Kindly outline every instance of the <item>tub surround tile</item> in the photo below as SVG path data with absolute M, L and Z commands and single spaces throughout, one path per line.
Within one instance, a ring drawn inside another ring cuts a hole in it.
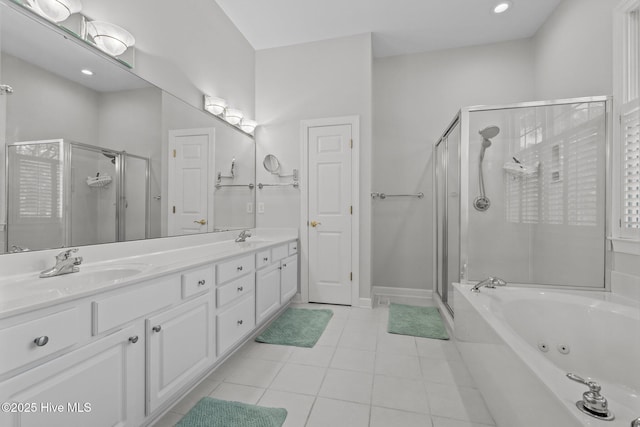
M 374 383 L 372 399 L 372 405 L 377 406 L 414 412 L 429 414 L 429 404 L 423 381 L 401 378 L 376 375 L 374 379 Z
M 250 404 L 256 404 L 265 392 L 265 388 L 260 388 L 236 384 L 227 383 L 223 383 L 215 389 L 210 395 L 211 397 L 222 400 L 235 401 Z
M 309 417 L 306 427 L 368 427 L 370 407 L 367 405 L 319 397 L 316 401 Z
M 311 395 L 315 395 L 318 393 L 326 372 L 326 368 L 311 366 L 299 365 L 290 363 L 283 367 L 271 384 L 270 388 L 276 390 Z
M 319 396 L 370 405 L 371 400 L 373 381 L 373 374 L 352 371 L 348 371 L 333 369 L 329 369 L 324 379 L 323 383 L 319 392 Z
M 259 406 L 278 408 L 283 408 L 287 410 L 288 414 L 283 427 L 297 427 L 304 426 L 306 422 L 316 397 L 299 394 L 279 391 L 268 389 L 258 402 Z
M 442 384 L 430 383 L 426 383 L 427 392 L 432 415 L 437 416 L 471 422 L 475 422 L 483 424 L 495 424 L 479 391 L 475 389 Z
M 370 427 L 389 427 L 393 426 L 404 427 L 432 427 L 431 419 L 428 415 L 374 406 L 371 409 L 371 414 Z

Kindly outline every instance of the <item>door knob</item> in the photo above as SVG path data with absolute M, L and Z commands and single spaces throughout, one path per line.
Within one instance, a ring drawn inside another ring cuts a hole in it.
M 320 222 L 312 221 L 311 220 L 310 225 L 315 228 L 316 227 L 319 225 L 321 225 L 321 223 Z
M 194 223 L 197 223 L 201 225 L 205 225 L 207 223 L 205 219 L 202 219 L 198 221 L 194 221 Z

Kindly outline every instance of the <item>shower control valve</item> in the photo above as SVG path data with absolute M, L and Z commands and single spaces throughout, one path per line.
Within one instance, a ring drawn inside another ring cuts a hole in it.
M 585 385 L 589 387 L 589 391 L 584 392 L 582 401 L 576 401 L 576 406 L 583 412 L 599 419 L 610 420 L 614 418 L 613 413 L 608 408 L 608 403 L 606 398 L 600 394 L 601 386 L 596 382 L 591 380 L 587 380 L 573 373 L 567 373 L 566 376 L 570 379 Z

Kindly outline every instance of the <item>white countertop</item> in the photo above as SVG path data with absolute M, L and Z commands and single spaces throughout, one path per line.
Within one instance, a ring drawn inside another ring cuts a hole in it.
M 191 268 L 220 261 L 246 253 L 268 248 L 297 239 L 298 235 L 297 230 L 287 229 L 261 229 L 252 231 L 253 236 L 243 243 L 238 243 L 233 240 L 238 232 L 217 233 L 200 236 L 186 236 L 167 239 L 159 239 L 82 247 L 74 256 L 84 256 L 84 261 L 79 272 L 48 278 L 39 278 L 42 263 L 49 258 L 49 263 L 45 268 L 55 265 L 53 254 L 59 253 L 60 249 L 27 254 L 5 255 L 0 258 L 0 266 L 3 272 L 10 270 L 13 274 L 0 276 L 0 319 L 122 287 L 174 273 Z M 18 260 L 22 271 L 18 271 L 13 260 Z

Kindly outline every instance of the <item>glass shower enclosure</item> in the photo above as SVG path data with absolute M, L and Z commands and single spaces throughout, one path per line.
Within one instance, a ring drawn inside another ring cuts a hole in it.
M 434 180 L 435 202 L 434 208 L 435 258 L 434 279 L 436 292 L 452 315 L 454 310 L 452 282 L 476 282 L 491 276 L 499 277 L 511 284 L 564 287 L 583 289 L 605 288 L 608 284 L 606 273 L 606 245 L 608 209 L 606 186 L 609 179 L 610 97 L 591 97 L 575 99 L 524 103 L 511 105 L 470 107 L 461 109 L 434 147 Z
M 12 252 L 28 249 L 32 250 L 114 242 L 146 238 L 149 234 L 149 162 L 147 158 L 105 148 L 60 139 L 12 143 L 7 148 L 7 251 Z

